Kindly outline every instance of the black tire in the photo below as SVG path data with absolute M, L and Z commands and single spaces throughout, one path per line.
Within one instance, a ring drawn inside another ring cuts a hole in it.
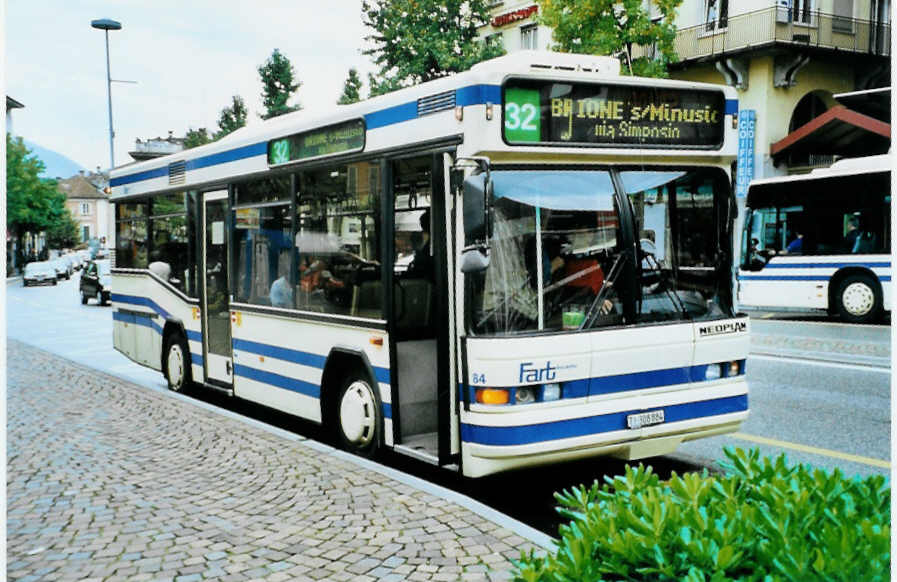
M 871 276 L 860 274 L 854 274 L 846 277 L 841 281 L 836 292 L 835 299 L 838 315 L 841 320 L 850 323 L 868 323 L 878 320 L 881 315 L 883 301 L 880 287 Z
M 83 291 L 81 293 L 81 303 L 82 305 L 86 305 L 88 302 L 88 298 L 86 294 L 85 295 Z
M 108 302 L 108 296 L 101 291 L 97 291 L 96 297 L 98 305 L 102 306 L 106 306 Z
M 346 375 L 343 379 L 332 410 L 332 423 L 334 436 L 338 446 L 350 452 L 369 458 L 374 457 L 380 447 L 383 431 L 383 416 L 379 398 L 374 384 L 365 373 L 354 372 Z
M 28 285 L 28 281 L 23 280 L 23 287 L 27 287 Z
M 185 393 L 193 387 L 192 378 L 190 353 L 184 336 L 178 331 L 168 336 L 163 347 L 162 358 L 162 370 L 171 391 Z
M 53 286 L 56 286 L 58 284 L 58 280 L 54 279 L 52 283 Z

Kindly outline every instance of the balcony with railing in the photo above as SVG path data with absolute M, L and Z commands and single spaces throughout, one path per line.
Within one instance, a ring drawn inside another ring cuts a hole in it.
M 830 50 L 888 57 L 891 53 L 890 23 L 884 23 L 786 7 L 773 7 L 677 30 L 675 49 L 680 62 L 691 61 L 778 45 L 810 50 Z M 649 56 L 652 51 L 648 48 L 638 52 Z

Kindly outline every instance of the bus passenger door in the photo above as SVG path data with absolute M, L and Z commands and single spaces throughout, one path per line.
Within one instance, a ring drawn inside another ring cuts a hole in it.
M 229 303 L 228 263 L 227 240 L 227 218 L 228 192 L 224 190 L 203 193 L 203 235 L 202 258 L 203 276 L 202 311 L 205 382 L 231 390 L 233 383 L 233 374 L 231 328 L 231 317 Z
M 392 293 L 389 321 L 391 352 L 394 358 L 392 416 L 396 450 L 434 464 L 447 465 L 454 463 L 457 451 L 457 430 L 452 428 L 453 375 L 451 361 L 453 326 L 449 308 L 452 282 L 449 272 L 450 240 L 449 230 L 451 205 L 446 200 L 447 163 L 443 152 L 394 159 L 390 163 L 389 175 L 392 193 L 391 221 L 393 225 L 392 250 L 388 272 Z

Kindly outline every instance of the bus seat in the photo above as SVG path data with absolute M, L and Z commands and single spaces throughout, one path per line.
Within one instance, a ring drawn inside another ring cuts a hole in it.
M 397 280 L 397 284 L 399 288 L 395 294 L 396 312 L 398 319 L 397 325 L 400 335 L 412 337 L 425 337 L 429 334 L 432 323 L 432 312 L 433 286 L 431 282 L 425 279 L 410 278 Z
M 375 280 L 370 281 L 365 281 L 353 288 L 352 307 L 351 312 L 353 316 L 378 318 L 382 317 L 383 293 L 382 285 L 381 281 Z

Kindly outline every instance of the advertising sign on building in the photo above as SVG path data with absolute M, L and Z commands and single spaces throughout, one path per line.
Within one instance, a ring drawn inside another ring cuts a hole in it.
M 754 177 L 755 136 L 756 118 L 756 110 L 740 110 L 738 124 L 738 150 L 736 184 L 736 196 L 742 198 L 746 196 L 749 183 Z

